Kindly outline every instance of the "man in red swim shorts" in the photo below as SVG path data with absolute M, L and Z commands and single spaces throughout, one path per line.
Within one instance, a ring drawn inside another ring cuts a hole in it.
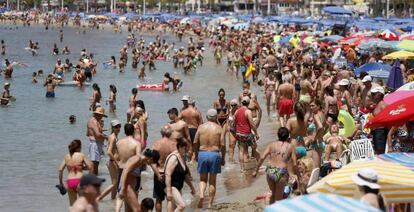
M 292 75 L 288 74 L 286 74 L 282 76 L 283 84 L 280 85 L 278 89 L 277 102 L 277 108 L 278 110 L 281 127 L 285 127 L 287 119 L 291 116 L 289 115 L 293 113 L 293 106 L 294 102 L 293 101 L 295 93 L 295 89 L 292 83 L 291 84 L 292 79 Z

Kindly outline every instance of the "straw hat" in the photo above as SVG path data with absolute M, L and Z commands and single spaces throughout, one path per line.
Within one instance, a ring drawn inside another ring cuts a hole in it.
M 97 107 L 93 113 L 96 114 L 102 115 L 103 117 L 107 117 L 107 114 L 106 116 L 104 108 L 100 107 Z

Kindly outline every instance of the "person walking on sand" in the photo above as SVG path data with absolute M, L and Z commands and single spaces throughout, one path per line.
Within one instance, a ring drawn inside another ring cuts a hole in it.
M 252 173 L 255 178 L 259 170 L 265 159 L 270 155 L 269 165 L 266 166 L 266 173 L 268 185 L 272 193 L 270 201 L 270 204 L 274 203 L 277 200 L 283 199 L 284 188 L 288 182 L 289 176 L 288 169 L 288 165 L 292 164 L 296 174 L 297 170 L 296 156 L 294 146 L 288 142 L 289 138 L 289 131 L 286 127 L 281 127 L 278 131 L 278 140 L 271 143 L 267 146 L 258 164 L 256 170 Z M 292 163 L 288 162 L 292 159 Z
M 90 162 L 83 153 L 81 153 L 81 140 L 74 140 L 68 145 L 69 153 L 70 154 L 66 154 L 59 168 L 59 187 L 64 189 L 63 178 L 63 172 L 66 167 L 68 171 L 67 179 L 66 180 L 67 184 L 66 188 L 68 192 L 70 206 L 72 206 L 77 199 L 78 195 L 78 186 L 81 178 L 83 174 L 84 167 L 88 169 L 90 168 L 91 164 Z
M 207 120 L 209 121 L 201 125 L 200 125 L 194 141 L 196 159 L 198 163 L 198 171 L 200 175 L 200 200 L 198 205 L 198 209 L 203 207 L 204 194 L 207 187 L 207 180 L 208 182 L 209 200 L 208 204 L 208 208 L 212 207 L 216 191 L 216 180 L 217 174 L 221 173 L 221 165 L 225 165 L 225 148 L 224 137 L 225 133 L 221 126 L 217 122 L 217 112 L 214 108 L 207 111 Z
M 110 175 L 112 184 L 108 187 L 102 193 L 98 198 L 99 201 L 103 199 L 104 197 L 110 193 L 111 193 L 111 199 L 114 200 L 116 196 L 117 192 L 116 185 L 117 187 L 118 181 L 117 171 L 118 169 L 118 160 L 119 156 L 118 153 L 116 146 L 117 141 L 118 143 L 118 135 L 120 131 L 121 127 L 121 122 L 118 120 L 113 120 L 112 119 L 111 124 L 112 131 L 108 138 L 108 147 L 107 152 L 109 159 L 107 163 L 108 170 Z
M 191 189 L 191 193 L 193 196 L 196 192 L 191 180 L 191 174 L 186 164 L 184 157 L 188 148 L 188 144 L 182 138 L 178 139 L 176 144 L 177 150 L 173 152 L 167 157 L 165 167 L 165 182 L 166 186 L 165 191 L 167 195 L 167 212 L 180 212 L 185 211 L 186 204 L 183 199 L 181 192 L 185 181 Z
M 92 173 L 96 175 L 98 174 L 98 169 L 100 160 L 103 153 L 103 150 L 104 140 L 107 139 L 107 136 L 103 134 L 103 130 L 101 124 L 102 118 L 107 116 L 105 115 L 105 111 L 102 107 L 98 107 L 93 113 L 93 115 L 89 120 L 87 124 L 87 135 L 89 139 L 90 143 L 89 148 L 89 157 L 92 162 L 91 174 Z
M 241 107 L 236 111 L 234 116 L 235 118 L 235 131 L 234 133 L 238 143 L 239 151 L 239 161 L 242 171 L 244 171 L 244 165 L 248 158 L 248 147 L 254 145 L 255 141 L 259 139 L 259 135 L 255 124 L 252 116 L 252 112 L 247 108 L 250 102 L 250 97 L 246 96 L 242 98 Z
M 88 174 L 81 177 L 80 182 L 80 187 L 81 189 L 80 194 L 80 198 L 78 198 L 69 211 L 72 212 L 98 212 L 99 210 L 98 203 L 96 200 L 97 198 L 100 194 L 100 188 L 105 179 L 98 178 L 96 175 L 92 174 Z
M 164 174 L 165 168 L 165 163 L 167 156 L 171 154 L 172 152 L 176 150 L 176 141 L 170 138 L 173 132 L 171 126 L 167 124 L 162 127 L 160 133 L 161 131 L 162 139 L 155 141 L 152 147 L 154 151 L 155 150 L 159 152 L 160 156 L 159 162 L 156 167 L 154 174 L 154 187 L 153 196 L 156 200 L 155 208 L 157 212 L 162 212 L 162 202 L 164 201 L 166 194 L 164 190 L 165 186 L 165 182 L 163 181 L 165 173 Z

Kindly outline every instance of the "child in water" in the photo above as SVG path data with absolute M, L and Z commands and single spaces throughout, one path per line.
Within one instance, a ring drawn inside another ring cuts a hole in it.
M 37 79 L 37 72 L 33 72 L 32 77 L 32 83 L 37 83 L 38 82 Z

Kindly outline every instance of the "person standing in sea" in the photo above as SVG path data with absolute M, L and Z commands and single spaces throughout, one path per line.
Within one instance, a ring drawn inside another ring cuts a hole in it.
M 103 148 L 104 142 L 107 138 L 107 137 L 104 133 L 103 135 L 103 130 L 100 123 L 103 117 L 107 117 L 105 114 L 105 110 L 101 107 L 97 107 L 93 113 L 93 115 L 89 120 L 87 124 L 87 135 L 89 139 L 90 143 L 88 151 L 89 153 L 89 157 L 92 162 L 91 174 L 92 173 L 98 176 L 98 170 L 99 164 L 101 157 L 102 154 L 103 156 Z

